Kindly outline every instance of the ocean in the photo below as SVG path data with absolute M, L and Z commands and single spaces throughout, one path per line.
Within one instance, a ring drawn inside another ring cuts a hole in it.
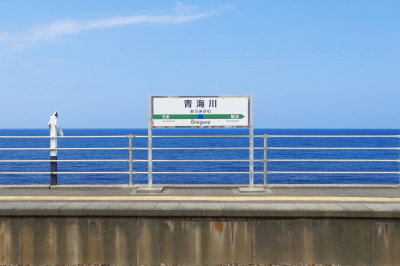
M 399 184 L 399 175 L 391 174 L 271 174 L 267 176 L 269 184 Z M 399 172 L 399 162 L 268 162 L 268 171 L 340 171 Z M 379 159 L 399 160 L 400 150 L 268 150 L 268 159 Z M 268 138 L 268 147 L 399 147 L 400 138 Z M 172 172 L 176 171 L 195 172 L 249 172 L 249 163 L 235 162 L 215 162 L 211 163 L 197 162 L 154 162 L 152 170 L 156 172 Z M 158 174 L 153 176 L 153 184 L 249 184 L 249 174 L 217 175 Z M 249 159 L 248 150 L 208 150 L 203 151 L 181 150 L 154 150 L 153 160 L 180 160 L 187 159 L 194 160 Z M 254 135 L 400 135 L 400 129 L 254 129 Z M 153 138 L 153 147 L 249 147 L 249 138 L 182 138 Z M 125 162 L 58 162 L 58 172 L 94 172 L 129 171 L 129 164 Z M 89 174 L 85 175 L 58 175 L 58 184 L 129 184 L 129 175 L 112 175 Z M 81 148 L 128 147 L 128 139 L 99 139 L 58 139 L 58 148 Z M 129 151 L 92 150 L 86 151 L 58 151 L 58 160 L 87 159 L 129 159 Z M 248 135 L 248 129 L 153 129 L 153 136 L 163 135 Z M 147 129 L 63 129 L 65 136 L 82 136 L 147 135 Z M 50 160 L 50 151 L 0 151 L 0 160 Z M 50 172 L 50 163 L 0 163 L 0 172 Z M 50 184 L 50 175 L 4 175 L 0 176 L 0 184 Z M 49 139 L 0 139 L 0 148 L 49 148 Z M 46 129 L 0 129 L 0 136 L 48 136 L 50 132 Z M 147 184 L 147 174 L 138 174 L 133 176 L 133 184 Z M 147 162 L 134 162 L 132 171 L 147 172 Z M 133 154 L 133 159 L 147 160 L 147 151 L 135 150 Z M 147 147 L 147 138 L 133 139 L 133 147 Z M 254 164 L 254 172 L 262 172 L 264 165 L 261 161 Z M 254 159 L 263 159 L 264 154 L 263 150 L 255 150 Z M 255 175 L 254 184 L 263 184 L 264 175 Z M 254 147 L 263 147 L 263 139 L 255 138 Z

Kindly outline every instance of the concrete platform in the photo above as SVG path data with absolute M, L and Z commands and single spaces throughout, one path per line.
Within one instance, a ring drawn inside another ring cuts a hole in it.
M 265 191 L 265 189 L 261 187 L 256 187 L 252 188 L 248 187 L 239 187 L 239 192 L 242 193 L 264 193 Z
M 22 187 L 0 188 L 0 236 L 0 247 L 5 247 L 0 255 L 0 265 L 77 265 L 81 264 L 152 265 L 227 265 L 233 263 L 259 265 L 309 265 L 313 263 L 331 265 L 398 265 L 400 260 L 400 189 L 396 186 L 357 187 L 351 186 L 329 187 L 269 186 L 259 193 L 243 194 L 239 192 L 239 186 L 215 186 L 211 187 L 167 186 L 159 193 L 142 194 L 137 191 L 138 187 L 113 186 L 79 188 L 59 186 L 43 188 Z
M 136 189 L 136 192 L 139 193 L 161 193 L 163 191 L 163 187 L 152 187 L 142 186 L 144 187 L 140 187 Z
M 140 186 L 115 185 L 110 186 L 57 186 L 44 188 L 44 186 L 2 186 L 0 190 L 0 216 L 97 216 L 156 217 L 160 216 L 181 217 L 292 217 L 344 217 L 359 218 L 363 217 L 386 218 L 400 218 L 400 190 L 398 186 L 339 186 L 323 187 L 279 186 L 259 187 L 251 195 L 240 193 L 240 186 L 202 186 L 198 187 L 188 186 L 154 186 L 155 190 L 142 194 Z

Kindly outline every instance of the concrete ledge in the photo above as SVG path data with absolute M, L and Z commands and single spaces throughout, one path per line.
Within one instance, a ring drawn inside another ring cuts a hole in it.
M 105 190 L 111 190 L 128 189 L 132 189 L 135 187 L 133 186 L 123 184 L 121 185 L 60 185 L 50 186 L 50 189 L 53 190 L 100 190 L 104 189 Z
M 202 217 L 231 218 L 237 217 L 250 218 L 342 218 L 385 218 L 400 219 L 400 203 L 390 203 L 386 204 L 380 203 L 373 204 L 369 203 L 244 203 L 240 202 L 236 203 L 158 203 L 152 202 L 144 203 L 122 202 L 10 202 L 0 203 L 0 217 L 23 216 L 28 216 L 32 217 L 39 216 L 54 216 L 83 217 L 87 216 L 106 217 L 189 217 L 198 218 Z
M 133 213 L 131 209 L 134 204 L 135 203 L 124 203 L 116 202 L 118 203 L 113 203 L 113 204 L 107 207 L 107 216 L 133 216 Z
M 48 185 L 0 185 L 0 189 L 38 189 L 49 190 L 50 188 L 50 186 Z
M 252 188 L 248 187 L 239 187 L 239 192 L 242 193 L 265 193 L 265 189 L 261 187 L 256 187 Z
M 389 185 L 369 184 L 271 184 L 266 186 L 266 188 L 278 188 L 282 189 L 286 188 L 291 189 L 297 188 L 296 189 L 302 188 L 315 189 L 400 189 L 400 185 Z
M 65 202 L 50 202 L 36 208 L 36 215 L 45 216 L 59 216 L 60 214 L 60 208 L 68 204 Z
M 180 203 L 178 207 L 178 216 L 181 217 L 201 217 L 202 215 L 203 203 Z
M 154 216 L 158 216 L 177 217 L 178 215 L 178 209 L 179 203 L 157 203 L 153 210 L 154 212 Z
M 138 203 L 134 204 L 131 208 L 132 214 L 134 216 L 139 216 L 137 217 L 144 216 L 153 216 L 154 214 L 154 209 L 157 204 L 158 203 L 154 203 L 150 202 L 151 203 Z
M 400 185 L 385 185 L 373 184 L 369 185 L 363 184 L 269 184 L 265 186 L 261 184 L 257 184 L 253 187 L 263 189 L 269 188 L 272 189 L 276 188 L 283 189 L 287 188 L 290 189 L 309 188 L 320 189 L 400 189 Z M 57 185 L 53 186 L 47 185 L 0 185 L 0 189 L 40 189 L 69 190 L 74 190 L 109 189 L 135 189 L 146 186 L 148 184 L 138 184 L 134 185 L 122 184 L 114 184 L 110 185 Z M 153 186 L 153 188 L 193 189 L 205 188 L 210 189 L 229 189 L 233 188 L 237 189 L 243 187 L 248 186 L 248 184 L 158 184 Z
M 60 208 L 60 216 L 83 216 L 83 210 L 86 206 L 90 204 L 90 202 L 72 202 L 65 205 Z
M 0 207 L 0 216 L 12 216 L 13 214 L 13 209 L 18 206 L 24 204 L 22 203 L 12 202 L 8 202 L 6 203 L 2 203 Z
M 146 187 L 142 186 L 144 187 L 140 187 L 135 191 L 138 193 L 161 193 L 163 191 L 163 187 L 154 187 L 148 188 L 150 187 Z
M 83 208 L 83 215 L 86 216 L 107 216 L 107 207 L 109 207 L 112 203 L 95 202 L 88 205 Z
M 221 217 L 219 216 L 225 217 L 226 215 L 225 208 L 225 204 L 223 203 L 207 203 L 203 205 L 202 212 L 202 216 L 205 217 Z
M 34 202 L 25 202 L 13 208 L 13 215 L 18 216 L 36 216 L 36 208 L 40 206 L 45 204 L 46 203 Z
M 397 184 L 390 185 L 382 184 L 268 184 L 265 186 L 262 184 L 255 184 L 253 188 L 271 188 L 269 189 L 278 188 L 282 189 L 286 188 L 291 189 L 295 188 L 297 189 L 302 188 L 333 189 L 395 189 L 400 189 L 400 186 Z M 224 188 L 228 189 L 235 188 L 248 187 L 250 184 L 157 184 L 152 187 L 160 187 L 178 189 L 196 189 L 200 188 L 215 189 L 220 189 Z M 134 185 L 134 187 L 140 186 L 144 186 L 145 184 L 140 185 Z

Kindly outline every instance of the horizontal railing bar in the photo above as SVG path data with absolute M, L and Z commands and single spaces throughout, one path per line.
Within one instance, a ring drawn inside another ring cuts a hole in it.
M 129 162 L 129 160 L 0 160 L 0 163 L 35 163 L 60 162 Z
M 400 138 L 400 135 L 267 135 L 268 138 Z
M 309 171 L 305 172 L 291 171 L 270 171 L 272 172 L 267 172 L 267 174 L 400 174 L 400 172 L 346 172 L 348 171 L 342 172 L 315 172 Z
M 152 162 L 249 162 L 249 160 L 152 160 Z M 132 162 L 148 162 L 148 160 L 132 160 Z M 264 162 L 264 160 L 252 160 L 255 162 Z
M 269 147 L 266 149 L 271 150 L 399 150 L 400 148 L 396 147 L 382 147 L 384 148 L 378 147 L 358 147 L 360 148 L 354 147 L 337 147 L 333 148 L 325 147 Z
M 249 138 L 249 136 L 237 135 L 231 135 L 227 136 L 221 135 L 223 136 L 151 136 L 154 138 Z M 129 138 L 129 135 L 125 136 L 62 136 L 64 137 L 59 136 L 56 138 Z M 138 136 L 132 135 L 132 138 L 148 138 L 148 136 Z
M 249 162 L 249 160 L 153 160 L 153 162 Z M 255 162 L 264 162 L 264 160 L 252 160 Z M 147 161 L 146 159 L 145 161 Z
M 38 150 L 36 151 L 45 150 L 129 150 L 129 148 L 0 148 L 0 151 L 4 151 L 13 150 L 17 151 L 20 150 Z M 147 148 L 146 149 L 147 151 Z
M 47 175 L 52 173 L 50 172 L 0 172 L 0 175 L 28 175 L 32 174 L 37 175 Z
M 350 172 L 346 171 L 338 172 L 340 171 L 334 172 L 320 172 L 306 171 L 302 172 L 298 171 L 270 171 L 266 174 L 400 174 L 400 172 Z M 0 175 L 22 175 L 35 174 L 39 175 L 54 174 L 61 174 L 59 175 L 68 174 L 130 174 L 130 172 L 0 172 Z M 249 174 L 249 172 L 151 172 L 154 174 Z M 148 172 L 132 172 L 132 174 L 148 174 Z M 254 172 L 254 174 L 264 174 L 264 172 Z
M 337 159 L 268 159 L 267 162 L 400 162 L 400 160 L 371 160 L 365 159 L 367 160 Z M 0 160 L 0 163 L 37 163 L 58 162 L 129 162 L 129 160 Z M 153 160 L 153 162 L 249 162 L 249 160 Z M 133 163 L 138 162 L 148 162 L 148 160 L 132 160 Z M 264 162 L 264 160 L 252 160 L 255 162 Z
M 153 136 L 153 138 L 249 138 L 249 136 L 247 135 L 223 135 L 215 136 L 209 135 L 205 135 L 203 136 Z M 147 138 L 147 136 L 142 136 L 145 138 Z M 264 137 L 262 136 L 256 136 L 259 137 Z M 255 135 L 254 137 L 256 137 Z
M 152 162 L 249 162 L 249 160 L 152 160 Z M 148 160 L 134 160 L 131 162 L 148 162 Z M 252 160 L 255 162 L 264 162 L 264 160 Z
M 125 148 L 0 148 L 0 151 L 18 151 L 31 150 L 35 151 L 48 150 L 57 150 L 61 151 L 64 150 L 129 150 L 129 146 Z M 153 148 L 153 150 L 249 150 L 249 148 L 248 147 L 238 148 L 229 148 L 222 147 L 218 148 Z M 148 148 L 132 148 L 132 150 L 148 150 Z M 261 147 L 255 147 L 254 150 L 262 150 L 265 148 Z
M 204 136 L 153 136 L 153 138 L 249 138 L 249 136 L 243 135 L 221 135 L 217 136 L 208 135 Z M 57 136 L 54 138 L 61 139 L 84 138 L 128 138 L 131 136 L 127 135 L 117 135 L 113 136 Z M 43 139 L 47 139 L 52 138 L 49 136 L 0 136 L 0 138 L 7 139 L 39 139 L 39 138 Z M 148 138 L 148 136 L 137 136 L 133 135 L 130 137 L 135 138 Z M 259 138 L 264 138 L 263 134 L 258 136 L 253 136 Z
M 52 137 L 48 136 L 0 136 L 0 139 L 49 139 Z
M 112 136 L 59 136 L 55 137 L 58 139 L 65 139 L 82 138 L 129 138 L 129 135 L 116 135 Z M 136 137 L 132 135 L 132 138 L 134 138 Z
M 361 148 L 353 147 L 337 147 L 333 148 L 325 147 L 268 147 L 267 150 L 400 150 L 400 148 L 396 147 L 359 147 Z M 22 150 L 20 151 L 27 150 L 38 150 L 36 151 L 45 150 L 103 150 L 130 150 L 127 146 L 126 148 L 54 148 L 0 148 L 0 151 L 10 151 L 12 150 L 17 151 Z M 153 150 L 249 150 L 248 147 L 235 148 L 221 147 L 216 148 L 153 148 Z M 132 148 L 132 150 L 148 150 L 148 148 Z M 264 147 L 254 147 L 254 150 L 264 150 Z
M 249 150 L 249 147 L 244 147 L 238 148 L 218 147 L 216 148 L 153 148 L 153 150 Z M 261 147 L 254 147 L 254 150 L 262 150 L 265 148 Z M 147 151 L 147 148 L 146 149 Z
M 130 174 L 129 170 L 128 172 L 52 172 L 52 174 L 61 174 L 59 175 L 68 174 Z M 133 174 L 135 173 L 133 172 L 132 172 Z
M 57 136 L 53 138 L 61 139 L 78 138 L 129 138 L 129 135 L 125 136 Z M 54 137 L 48 136 L 0 136 L 0 139 L 47 139 L 52 138 Z M 132 137 L 134 137 L 133 135 Z M 147 136 L 146 137 L 147 139 Z
M 154 174 L 249 174 L 249 172 L 151 172 Z M 144 172 L 142 173 L 146 173 L 148 172 Z
M 266 135 L 266 137 L 271 138 L 400 138 L 400 135 Z M 208 135 L 206 136 L 153 136 L 153 138 L 250 138 L 246 135 L 225 135 L 213 136 Z M 79 138 L 129 138 L 129 135 L 116 135 L 114 136 L 57 136 L 56 138 L 60 139 Z M 5 139 L 48 139 L 52 137 L 48 136 L 0 136 L 0 138 Z M 138 136 L 132 135 L 132 138 L 148 138 L 148 136 Z M 264 135 L 255 135 L 254 138 L 264 138 Z
M 400 160 L 367 160 L 369 159 L 362 160 L 354 159 L 356 160 L 348 159 L 324 159 L 268 159 L 267 162 L 400 162 Z
M 62 175 L 69 174 L 130 174 L 130 172 L 0 172 L 0 175 L 24 175 L 35 174 L 39 175 L 54 174 Z M 153 172 L 153 174 L 249 174 L 249 172 Z M 132 174 L 148 174 L 148 172 L 132 172 Z M 254 172 L 254 174 L 264 174 L 264 172 Z
M 55 174 L 130 174 L 130 172 L 0 172 L 0 175 L 23 175 L 36 174 L 40 175 Z
M 129 162 L 129 160 L 0 160 L 0 163 L 36 163 L 55 162 Z M 249 160 L 153 160 L 153 162 L 249 162 Z M 132 160 L 133 164 L 135 162 L 148 162 L 148 160 Z M 264 160 L 254 160 L 254 162 L 264 162 Z

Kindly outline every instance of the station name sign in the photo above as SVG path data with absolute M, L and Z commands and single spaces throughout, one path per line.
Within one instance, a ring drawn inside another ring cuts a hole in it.
M 171 127 L 249 127 L 250 118 L 249 120 L 250 96 L 151 96 L 151 101 L 152 127 L 158 128 Z

